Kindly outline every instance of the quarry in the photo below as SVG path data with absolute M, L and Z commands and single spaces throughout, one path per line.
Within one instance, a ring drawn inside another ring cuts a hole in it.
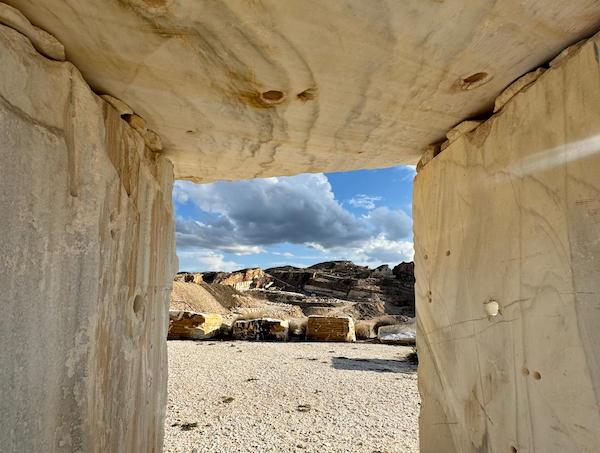
M 3 0 L 0 4 L 0 305 L 0 451 L 13 453 L 54 452 L 270 451 L 471 453 L 598 452 L 600 446 L 600 66 L 600 0 L 406 0 L 260 0 Z M 253 268 L 231 273 L 178 272 L 172 186 L 177 179 L 199 183 L 381 167 L 416 164 L 413 193 L 414 264 L 372 269 L 337 260 L 308 267 Z M 414 331 L 419 367 L 408 359 L 413 347 L 381 342 L 383 336 L 402 338 Z M 288 381 L 268 366 L 277 362 Z M 236 379 L 219 379 L 227 369 Z

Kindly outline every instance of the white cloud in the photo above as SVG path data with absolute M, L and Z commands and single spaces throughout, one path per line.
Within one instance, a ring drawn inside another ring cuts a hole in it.
M 412 261 L 414 256 L 414 251 L 413 242 L 409 240 L 391 240 L 386 238 L 384 234 L 380 234 L 376 236 L 368 239 L 355 247 L 347 248 L 335 248 L 330 250 L 330 255 L 326 258 L 329 260 L 339 259 L 350 260 L 357 264 L 376 267 L 382 264 L 386 264 L 395 265 L 402 261 Z
M 403 174 L 400 179 L 400 181 L 412 181 L 416 175 L 416 165 L 404 165 L 395 167 L 394 168 Z
M 364 209 L 371 210 L 376 207 L 375 202 L 382 200 L 382 196 L 371 196 L 364 194 L 359 194 L 352 198 L 348 201 L 351 206 Z
M 229 272 L 240 269 L 244 267 L 237 263 L 232 261 L 227 261 L 223 255 L 207 250 L 178 250 L 177 254 L 179 259 L 179 269 L 185 271 L 216 271 Z
M 230 246 L 225 245 L 225 246 L 220 247 L 220 250 L 229 253 L 240 256 L 264 253 L 265 249 L 259 246 L 241 245 L 228 245 Z
M 367 210 L 365 215 L 357 216 L 346 209 L 336 200 L 331 185 L 324 174 L 307 174 L 291 177 L 272 178 L 198 185 L 181 180 L 175 184 L 174 199 L 180 203 L 192 203 L 206 213 L 201 222 L 193 218 L 177 217 L 177 245 L 183 270 L 188 263 L 196 268 L 211 265 L 219 269 L 239 267 L 237 263 L 226 261 L 223 254 L 245 255 L 264 253 L 267 246 L 287 243 L 310 247 L 322 254 L 321 261 L 328 259 L 350 259 L 358 263 L 373 265 L 384 263 L 395 263 L 412 258 L 412 218 L 404 211 L 374 205 L 382 198 L 363 194 L 355 196 L 349 203 Z M 288 252 L 270 252 L 270 254 L 288 258 L 305 259 Z

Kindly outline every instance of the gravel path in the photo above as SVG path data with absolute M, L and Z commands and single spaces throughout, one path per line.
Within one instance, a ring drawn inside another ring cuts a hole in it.
M 403 359 L 411 348 L 361 343 L 301 343 L 205 342 L 169 341 L 169 396 L 165 432 L 165 452 L 259 453 L 312 452 L 418 453 L 418 424 L 419 400 L 416 378 L 416 369 Z

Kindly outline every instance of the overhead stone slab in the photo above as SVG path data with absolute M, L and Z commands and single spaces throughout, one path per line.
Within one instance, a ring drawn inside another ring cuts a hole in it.
M 231 1 L 169 0 L 5 0 L 25 14 L 36 25 L 55 35 L 66 46 L 67 58 L 76 65 L 99 94 L 108 94 L 125 102 L 162 138 L 163 152 L 173 160 L 177 177 L 202 181 L 374 167 L 417 162 L 424 147 L 443 138 L 447 130 L 469 117 L 492 109 L 494 98 L 515 79 L 557 55 L 563 48 L 592 33 L 600 24 L 600 4 L 597 0 L 494 2 L 479 0 L 436 1 L 432 0 L 383 1 L 341 0 L 331 2 L 298 0 Z

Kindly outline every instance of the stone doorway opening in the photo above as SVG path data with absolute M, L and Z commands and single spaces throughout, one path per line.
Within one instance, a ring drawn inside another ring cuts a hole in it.
M 165 423 L 165 452 L 186 451 L 293 452 L 316 451 L 339 452 L 418 452 L 418 415 L 420 403 L 416 382 L 417 360 L 414 345 L 415 315 L 411 209 L 413 166 L 334 174 L 313 174 L 201 185 L 177 181 L 173 192 L 176 220 L 179 267 L 170 301 L 168 405 Z

